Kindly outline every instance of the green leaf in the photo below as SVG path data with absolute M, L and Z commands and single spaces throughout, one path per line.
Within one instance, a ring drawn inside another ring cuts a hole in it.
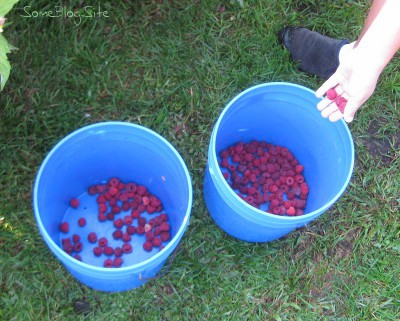
M 0 90 L 3 90 L 4 86 L 8 79 L 10 74 L 11 66 L 7 58 L 6 54 L 0 54 Z
M 0 54 L 6 54 L 11 52 L 11 50 L 10 46 L 4 36 L 0 34 Z
M 0 16 L 4 16 L 3 17 L 13 8 L 14 4 L 15 4 L 20 0 L 0 0 Z

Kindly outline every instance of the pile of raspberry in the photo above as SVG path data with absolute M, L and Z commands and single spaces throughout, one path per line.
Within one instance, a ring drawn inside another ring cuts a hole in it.
M 98 235 L 94 232 L 90 232 L 86 235 L 73 234 L 69 237 L 62 238 L 62 246 L 64 251 L 72 256 L 76 259 L 82 261 L 82 257 L 79 254 L 83 249 L 82 237 L 86 237 L 89 243 L 93 244 L 92 252 L 96 257 L 105 256 L 104 267 L 120 267 L 123 263 L 122 256 L 133 252 L 133 248 L 131 242 L 131 238 L 133 234 L 142 235 L 144 239 L 143 248 L 146 251 L 152 251 L 153 248 L 163 249 L 165 243 L 171 239 L 169 220 L 167 213 L 162 213 L 163 209 L 162 203 L 158 197 L 150 193 L 144 185 L 139 185 L 133 182 L 124 183 L 119 179 L 114 177 L 110 179 L 104 184 L 91 185 L 86 192 L 96 198 L 98 209 L 97 216 L 98 222 L 112 221 L 115 230 L 112 234 L 113 239 L 122 241 L 121 246 L 111 247 L 106 237 Z M 59 225 L 59 231 L 68 235 L 70 228 L 70 223 L 65 221 Z M 70 207 L 77 209 L 80 205 L 80 200 L 73 197 L 70 201 Z M 81 217 L 77 219 L 77 224 L 80 228 L 86 225 L 86 217 Z M 142 215 L 143 213 L 154 214 L 154 217 L 148 220 Z
M 293 154 L 288 148 L 268 143 L 263 141 L 254 140 L 247 143 L 243 142 L 238 142 L 219 152 L 220 160 L 220 167 L 224 177 L 227 181 L 229 185 L 244 201 L 258 209 L 262 209 L 271 214 L 291 216 L 299 216 L 304 214 L 304 210 L 306 206 L 309 192 L 309 188 L 303 175 L 304 166 L 300 164 Z

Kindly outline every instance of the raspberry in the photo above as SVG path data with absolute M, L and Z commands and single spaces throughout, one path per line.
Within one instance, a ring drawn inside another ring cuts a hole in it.
M 141 185 L 139 186 L 137 186 L 137 191 L 136 191 L 139 196 L 144 196 L 147 192 L 147 188 L 145 186 Z
M 96 200 L 98 204 L 105 203 L 106 203 L 106 199 L 105 199 L 104 195 L 99 195 Z
M 162 221 L 166 222 L 164 221 L 168 221 L 168 215 L 164 213 L 163 213 L 159 215 L 159 217 Z
M 161 232 L 166 232 L 170 231 L 170 225 L 166 222 L 162 222 L 159 227 Z
M 69 242 L 65 242 L 63 245 L 63 249 L 66 253 L 70 254 L 72 253 L 74 249 L 72 244 Z
M 293 177 L 289 176 L 286 178 L 286 185 L 291 186 L 293 185 L 294 181 Z
M 97 190 L 96 185 L 93 185 L 89 186 L 89 187 L 87 191 L 89 195 L 94 195 L 98 193 Z
M 145 233 L 145 236 L 147 241 L 152 241 L 155 237 L 154 233 L 150 231 L 149 231 Z
M 166 242 L 170 240 L 171 236 L 172 235 L 168 232 L 161 232 L 160 235 L 161 240 L 164 242 Z
M 296 212 L 296 209 L 292 206 L 291 206 L 287 209 L 286 213 L 290 216 L 294 216 Z
M 133 220 L 132 216 L 128 215 L 126 215 L 125 217 L 124 215 L 123 222 L 125 225 L 131 225 L 133 221 Z
M 146 223 L 144 226 L 144 231 L 146 232 L 151 231 L 153 227 L 152 224 Z
M 140 216 L 140 212 L 137 210 L 132 210 L 131 213 L 132 218 L 139 218 Z
M 335 100 L 338 95 L 334 88 L 330 88 L 326 93 L 326 97 L 330 100 Z
M 108 245 L 108 241 L 105 237 L 101 237 L 98 241 L 98 245 L 101 247 L 106 247 Z
M 124 226 L 124 221 L 120 218 L 115 220 L 114 219 L 113 224 L 114 226 L 119 229 L 122 228 L 123 224 Z
M 126 230 L 126 234 L 127 233 L 130 235 L 132 235 L 136 233 L 136 228 L 134 226 L 130 225 L 131 226 L 127 226 Z
M 160 238 L 156 237 L 152 240 L 152 242 L 153 246 L 158 247 L 161 245 L 162 241 Z
M 117 187 L 119 185 L 120 181 L 118 178 L 114 177 L 112 179 L 111 177 L 107 183 L 108 186 L 111 187 Z
M 344 110 L 346 106 L 347 102 L 347 100 L 341 96 L 338 96 L 335 100 L 335 102 L 339 109 L 342 114 L 344 113 Z
M 296 175 L 295 178 L 296 183 L 301 184 L 305 181 L 304 176 L 302 175 Z
M 113 214 L 117 214 L 121 213 L 121 207 L 117 205 L 113 205 L 111 209 L 111 211 Z
M 64 233 L 68 233 L 69 231 L 69 224 L 68 222 L 64 222 L 59 225 L 59 230 Z
M 107 246 L 103 248 L 103 253 L 108 256 L 110 256 L 114 254 L 114 249 L 111 247 Z
M 73 242 L 76 243 L 80 241 L 81 239 L 82 238 L 78 235 L 77 234 L 73 234 L 72 237 Z
M 137 185 L 134 183 L 126 183 L 125 186 L 126 191 L 130 193 L 135 193 L 137 189 Z
M 119 191 L 117 187 L 113 186 L 111 186 L 108 191 L 111 196 L 115 196 Z
M 143 248 L 143 249 L 147 251 L 151 251 L 153 247 L 153 245 L 151 241 L 146 241 L 145 243 L 144 241 Z
M 107 216 L 105 214 L 101 213 L 99 213 L 98 216 L 98 220 L 101 222 L 103 222 L 107 220 Z
M 113 262 L 113 265 L 118 268 L 119 267 L 122 265 L 123 261 L 123 259 L 119 257 L 116 257 Z
M 77 208 L 79 207 L 80 203 L 80 201 L 76 198 L 72 198 L 70 201 L 70 205 L 71 207 L 76 209 Z
M 114 250 L 114 255 L 117 257 L 119 257 L 123 255 L 123 251 L 121 247 L 116 247 Z
M 144 227 L 147 221 L 146 218 L 142 217 L 139 217 L 138 220 L 138 224 L 139 226 L 143 226 Z
M 108 268 L 112 268 L 114 263 L 113 264 L 113 260 L 111 259 L 106 259 L 104 262 L 104 267 Z
M 78 225 L 81 227 L 85 226 L 86 224 L 86 219 L 84 218 L 80 218 L 78 221 Z
M 93 250 L 94 255 L 97 256 L 98 256 L 102 255 L 103 251 L 103 248 L 101 247 L 94 247 Z
M 131 244 L 127 243 L 124 243 L 122 246 L 122 251 L 125 253 L 130 253 L 132 252 L 132 248 Z
M 82 257 L 80 255 L 76 254 L 73 255 L 73 256 L 76 260 L 81 261 L 82 261 Z
M 89 233 L 88 237 L 88 241 L 91 243 L 95 243 L 97 240 L 97 236 L 95 232 L 90 232 L 92 233 Z
M 145 231 L 144 226 L 140 226 L 140 224 L 136 229 L 137 234 L 141 235 L 145 233 Z
M 100 213 L 104 213 L 106 212 L 108 208 L 106 204 L 104 203 L 100 203 L 98 208 L 99 212 Z
M 121 207 L 122 211 L 126 212 L 127 211 L 130 209 L 130 205 L 129 202 L 125 201 L 123 202 Z
M 78 243 L 75 243 L 73 247 L 75 252 L 81 252 L 83 248 L 83 244 L 80 242 L 76 242 Z
M 300 186 L 301 195 L 302 194 L 308 194 L 309 192 L 309 188 L 307 184 L 308 183 L 302 183 Z
M 116 239 L 121 239 L 123 235 L 123 232 L 122 231 L 118 229 L 119 230 L 114 231 L 113 234 L 113 238 Z
M 123 233 L 122 237 L 122 241 L 126 242 L 130 242 L 131 241 L 131 237 L 129 233 Z

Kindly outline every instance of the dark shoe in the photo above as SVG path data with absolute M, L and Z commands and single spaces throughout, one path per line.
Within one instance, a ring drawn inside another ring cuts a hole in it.
M 316 32 L 300 27 L 287 26 L 278 32 L 278 39 L 286 48 L 290 53 L 293 60 L 299 63 L 299 68 L 308 73 L 316 75 L 322 78 L 327 79 L 334 73 L 339 65 L 339 52 L 342 46 L 349 43 L 348 39 L 339 40 L 333 39 L 322 35 Z

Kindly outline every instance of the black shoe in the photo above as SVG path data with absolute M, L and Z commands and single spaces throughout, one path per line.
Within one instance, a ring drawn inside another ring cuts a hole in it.
M 342 46 L 349 43 L 348 39 L 339 40 L 333 39 L 322 35 L 316 32 L 300 27 L 287 26 L 278 32 L 278 39 L 286 48 L 290 53 L 293 60 L 299 63 L 299 68 L 304 71 L 311 74 L 316 75 L 322 78 L 327 79 L 334 73 L 339 65 L 339 52 Z

